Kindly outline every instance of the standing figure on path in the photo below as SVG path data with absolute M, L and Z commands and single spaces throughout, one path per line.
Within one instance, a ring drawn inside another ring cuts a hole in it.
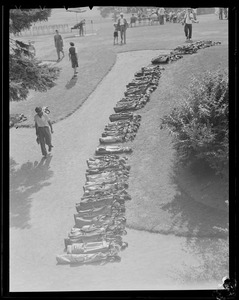
M 123 13 L 120 13 L 120 18 L 118 20 L 118 24 L 120 31 L 121 41 L 121 45 L 122 43 L 126 44 L 126 31 L 128 27 L 128 24 L 126 19 L 124 18 Z
M 224 10 L 224 16 L 226 20 L 228 17 L 228 13 L 227 8 L 222 9 Z
M 221 7 L 219 7 L 219 19 L 222 20 L 223 20 L 223 8 Z
M 75 47 L 73 42 L 70 42 L 71 47 L 69 49 L 69 60 L 71 60 L 72 66 L 73 70 L 74 68 L 74 73 L 73 77 L 77 76 L 76 74 L 78 73 L 76 69 L 77 69 L 78 65 L 78 59 L 77 52 L 77 48 Z
M 165 9 L 161 7 L 159 10 L 159 21 L 160 25 L 164 25 L 164 19 L 165 13 Z
M 84 36 L 84 31 L 85 19 L 83 19 L 79 24 L 79 34 L 80 36 Z
M 136 26 L 136 22 L 137 18 L 134 14 L 135 13 L 133 13 L 130 19 L 130 26 L 133 27 L 133 23 L 135 27 Z
M 47 156 L 47 151 L 45 145 L 46 144 L 49 146 L 48 150 L 50 153 L 53 146 L 51 143 L 51 134 L 52 132 L 53 134 L 53 130 L 51 122 L 48 116 L 43 111 L 41 107 L 36 107 L 35 110 L 36 114 L 37 113 L 34 117 L 36 133 L 37 137 L 37 142 L 40 144 L 42 153 L 45 159 Z M 51 129 L 51 133 L 50 133 L 50 129 Z
M 116 23 L 114 23 L 114 31 L 113 35 L 114 39 L 114 46 L 116 42 L 116 40 L 118 45 L 118 24 Z
M 195 22 L 193 23 L 198 23 L 198 21 L 195 21 L 192 13 L 190 8 L 189 7 L 186 11 L 182 24 L 183 26 L 184 24 L 184 30 L 186 38 L 186 42 L 191 42 L 192 32 L 192 23 Z
M 58 31 L 58 30 L 55 31 L 56 33 L 54 37 L 54 40 L 57 53 L 58 57 L 58 60 L 57 61 L 61 60 L 60 59 L 60 53 L 61 51 L 63 55 L 62 58 L 64 57 L 63 44 L 63 40 L 61 36 Z

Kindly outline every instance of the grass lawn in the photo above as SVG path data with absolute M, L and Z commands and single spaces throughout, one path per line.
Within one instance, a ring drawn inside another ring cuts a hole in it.
M 149 103 L 140 112 L 142 118 L 140 130 L 132 144 L 133 152 L 129 162 L 131 166 L 131 175 L 129 185 L 129 192 L 133 199 L 127 204 L 127 223 L 129 227 L 157 232 L 187 236 L 227 236 L 214 227 L 227 228 L 228 214 L 225 202 L 228 198 L 227 185 L 221 178 L 216 176 L 208 169 L 199 164 L 193 168 L 178 168 L 175 164 L 175 153 L 172 147 L 172 140 L 167 130 L 160 130 L 160 118 L 169 113 L 172 108 L 179 105 L 184 98 L 188 84 L 193 74 L 197 77 L 203 77 L 204 72 L 208 70 L 216 70 L 220 67 L 223 70 L 228 68 L 227 46 L 219 46 L 200 50 L 194 55 L 186 56 L 182 59 L 167 66 L 160 79 L 158 88 L 152 95 Z
M 156 49 L 172 49 L 184 42 L 184 38 L 183 27 L 179 24 L 166 23 L 165 25 L 141 26 L 133 28 L 129 28 L 127 32 L 127 44 L 122 46 L 120 45 L 113 46 L 113 22 L 110 18 L 106 19 L 101 18 L 98 11 L 93 9 L 94 13 L 89 11 L 84 14 L 80 14 L 79 19 L 85 17 L 87 26 L 91 19 L 94 21 L 94 29 L 98 34 L 84 37 L 75 37 L 75 33 L 62 33 L 64 41 L 65 58 L 56 64 L 61 68 L 61 74 L 54 87 L 48 91 L 43 93 L 31 91 L 27 100 L 23 101 L 10 103 L 10 113 L 22 113 L 29 119 L 18 127 L 33 127 L 33 122 L 34 110 L 36 106 L 48 106 L 51 111 L 51 118 L 54 123 L 72 114 L 87 98 L 110 70 L 115 63 L 118 52 L 139 50 Z M 208 39 L 222 41 L 224 45 L 227 45 L 227 21 L 219 21 L 215 15 L 204 15 L 199 17 L 200 23 L 193 25 L 193 37 L 197 40 Z M 54 64 L 57 57 L 53 41 L 53 35 L 32 36 L 31 38 L 35 43 L 37 57 L 47 63 Z M 72 25 L 76 23 L 75 13 L 68 13 L 63 9 L 53 10 L 52 15 L 45 24 L 67 24 Z M 68 57 L 68 48 L 71 41 L 75 42 L 78 49 L 79 63 L 79 73 L 77 79 L 72 79 L 73 72 Z M 20 40 L 28 40 L 29 36 L 21 36 Z M 125 15 L 129 20 L 129 15 Z

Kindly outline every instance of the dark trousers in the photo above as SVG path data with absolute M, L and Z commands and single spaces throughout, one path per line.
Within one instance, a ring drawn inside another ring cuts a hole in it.
M 121 42 L 127 43 L 126 42 L 126 30 L 124 25 L 120 25 L 120 30 Z
M 159 19 L 160 25 L 163 25 L 164 23 L 164 15 L 159 15 Z
M 48 126 L 44 126 L 46 127 L 38 127 L 38 133 L 40 145 L 41 147 L 42 155 L 47 155 L 47 153 L 45 145 L 46 143 L 49 147 L 51 144 L 51 135 L 50 130 Z
M 219 12 L 219 19 L 222 20 L 223 18 L 223 11 L 220 7 Z
M 85 35 L 84 34 L 83 26 L 81 26 L 79 30 L 79 35 L 81 36 Z
M 184 29 L 185 35 L 187 39 L 191 39 L 192 35 L 192 24 L 185 24 Z

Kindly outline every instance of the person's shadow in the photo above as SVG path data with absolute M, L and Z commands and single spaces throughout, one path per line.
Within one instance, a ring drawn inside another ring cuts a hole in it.
M 23 228 L 30 228 L 29 222 L 30 218 L 31 196 L 32 194 L 37 192 L 45 186 L 51 185 L 47 181 L 53 174 L 49 167 L 52 157 L 48 156 L 45 160 L 43 157 L 39 163 L 36 161 L 33 163 L 29 161 L 21 165 L 21 167 L 16 169 L 16 162 L 10 157 L 10 220 L 10 227 Z
M 71 89 L 74 85 L 75 87 L 76 81 L 77 83 L 78 77 L 77 76 L 73 76 L 70 80 L 71 81 L 68 81 L 66 85 L 65 84 L 66 89 Z

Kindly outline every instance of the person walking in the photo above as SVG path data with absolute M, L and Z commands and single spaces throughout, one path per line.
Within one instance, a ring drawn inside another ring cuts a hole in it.
M 43 112 L 42 107 L 36 107 L 35 110 L 36 114 L 37 113 L 34 117 L 35 126 L 37 138 L 37 142 L 40 144 L 42 153 L 45 159 L 47 156 L 47 151 L 45 146 L 47 143 L 48 147 L 48 150 L 50 153 L 53 146 L 51 142 L 51 135 L 53 132 L 52 124 L 48 116 Z M 51 133 L 50 131 L 51 128 Z
M 85 23 L 85 19 L 83 19 L 79 24 L 79 34 L 80 36 L 84 36 L 84 29 Z
M 58 60 L 57 61 L 61 60 L 60 59 L 60 53 L 61 51 L 63 55 L 62 58 L 64 57 L 63 44 L 63 40 L 61 36 L 58 31 L 58 30 L 55 31 L 56 33 L 54 37 L 54 40 L 57 53 L 58 57 Z
M 164 19 L 165 13 L 165 9 L 161 7 L 159 10 L 159 21 L 160 25 L 164 25 Z
M 130 25 L 132 29 L 133 25 L 133 23 L 135 27 L 136 25 L 137 18 L 134 14 L 133 12 L 132 15 L 130 19 Z
M 74 77 L 76 77 L 78 72 L 77 71 L 78 63 L 77 48 L 75 47 L 73 42 L 70 42 L 70 46 L 71 46 L 69 49 L 69 60 L 71 60 L 72 66 L 72 67 L 74 70 L 73 78 Z
M 198 23 L 198 21 L 195 21 L 192 13 L 190 8 L 189 7 L 186 11 L 182 24 L 183 26 L 184 24 L 184 30 L 186 38 L 186 42 L 193 42 L 191 41 L 192 33 L 192 23 L 195 22 L 193 23 Z
M 118 24 L 120 31 L 121 41 L 121 45 L 122 43 L 126 44 L 126 31 L 128 27 L 128 25 L 127 21 L 124 17 L 123 13 L 120 13 L 120 18 L 118 20 Z
M 227 8 L 224 8 L 223 11 L 224 11 L 224 15 L 225 19 L 228 19 L 228 12 Z
M 219 7 L 219 20 L 223 20 L 223 8 L 221 7 Z

